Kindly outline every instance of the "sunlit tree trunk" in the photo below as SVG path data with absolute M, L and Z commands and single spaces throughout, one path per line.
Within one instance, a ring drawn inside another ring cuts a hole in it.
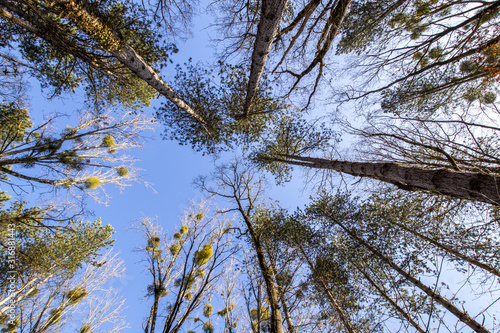
M 265 64 L 273 42 L 276 36 L 281 19 L 287 3 L 287 0 L 263 0 L 262 5 L 259 24 L 258 23 L 257 33 L 253 49 L 251 66 L 246 98 L 243 112 L 245 117 L 248 116 L 252 101 L 253 98 L 257 90 L 259 82 L 263 72 Z
M 80 6 L 74 1 L 67 1 L 57 4 L 63 7 L 64 13 L 68 18 L 72 20 L 84 31 L 91 37 L 97 41 L 104 50 L 108 52 L 130 70 L 143 80 L 160 94 L 165 97 L 198 122 L 202 124 L 206 124 L 205 120 L 191 108 L 188 104 L 178 97 L 175 92 L 156 72 L 133 48 L 122 41 L 118 36 L 95 17 Z M 55 29 L 54 25 L 49 28 L 42 29 L 31 22 L 26 21 L 26 15 L 22 18 L 12 15 L 11 10 L 20 15 L 23 13 L 7 1 L 1 0 L 0 4 L 6 8 L 0 8 L 0 16 L 12 23 L 44 39 L 49 43 L 67 48 L 72 46 L 67 44 L 63 33 L 59 33 L 55 36 L 51 32 Z M 81 54 L 77 52 L 74 56 L 81 57 Z M 38 15 L 44 15 L 40 12 L 37 12 Z M 90 60 L 82 58 L 85 62 Z
M 475 200 L 495 205 L 500 205 L 500 180 L 495 176 L 481 173 L 461 172 L 442 169 L 438 170 L 425 169 L 414 167 L 409 167 L 395 163 L 385 162 L 374 163 L 372 162 L 355 162 L 289 155 L 269 158 L 273 161 L 319 169 L 333 170 L 355 176 L 366 177 L 376 179 L 393 184 L 404 190 L 414 191 L 416 190 L 432 192 L 470 200 Z

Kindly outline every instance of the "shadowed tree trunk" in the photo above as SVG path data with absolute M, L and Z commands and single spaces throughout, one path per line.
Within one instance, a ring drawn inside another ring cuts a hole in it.
M 355 162 L 289 155 L 282 155 L 279 157 L 264 157 L 270 161 L 279 162 L 313 168 L 333 170 L 355 176 L 366 177 L 376 179 L 393 184 L 404 190 L 414 191 L 418 190 L 423 191 L 428 191 L 463 199 L 474 200 L 496 205 L 500 205 L 500 179 L 493 175 L 478 173 L 453 171 L 443 169 L 437 170 L 425 169 L 414 167 L 409 167 L 394 163 L 386 162 Z

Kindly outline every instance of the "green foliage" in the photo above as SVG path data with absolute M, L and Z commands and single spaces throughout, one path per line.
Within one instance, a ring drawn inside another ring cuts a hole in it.
M 117 173 L 120 177 L 124 177 L 128 175 L 129 174 L 129 170 L 125 167 L 120 167 L 116 169 Z
M 487 104 L 491 104 L 495 102 L 497 95 L 493 92 L 487 92 L 482 96 L 483 101 Z
M 216 77 L 212 71 L 203 69 L 202 65 L 195 65 L 188 63 L 185 70 L 178 66 L 173 87 L 182 99 L 188 103 L 207 123 L 202 125 L 183 113 L 179 113 L 176 106 L 169 102 L 160 107 L 156 114 L 159 121 L 165 125 L 165 131 L 164 138 L 175 140 L 182 145 L 189 145 L 195 150 L 210 154 L 234 148 L 239 146 L 244 148 L 248 147 L 250 143 L 257 142 L 265 131 L 271 127 L 278 117 L 288 112 L 285 104 L 273 98 L 272 86 L 265 76 L 261 79 L 260 87 L 254 97 L 253 106 L 248 117 L 243 117 L 243 108 L 248 80 L 246 76 L 246 67 L 226 65 L 220 64 L 220 71 Z
M 158 236 L 152 236 L 148 241 L 148 246 L 152 248 L 157 248 L 160 244 L 160 237 Z
M 109 107 L 119 103 L 126 108 L 137 109 L 149 104 L 156 95 L 156 91 L 110 55 L 109 51 L 121 49 L 124 43 L 130 45 L 145 61 L 154 66 L 164 67 L 168 62 L 170 54 L 177 52 L 175 46 L 165 42 L 157 27 L 160 22 L 153 23 L 153 19 L 148 17 L 146 9 L 132 1 L 105 0 L 97 4 L 91 2 L 35 3 L 29 6 L 15 6 L 28 23 L 39 28 L 43 33 L 42 37 L 10 24 L 2 24 L 1 28 L 11 39 L 17 41 L 16 47 L 11 43 L 3 43 L 1 47 L 6 55 L 10 49 L 18 49 L 29 66 L 29 73 L 38 78 L 44 88 L 51 88 L 51 95 L 57 95 L 67 91 L 73 92 L 81 85 L 87 93 L 89 104 L 100 107 Z
M 46 326 L 51 326 L 57 324 L 61 320 L 63 313 L 63 309 L 57 308 L 51 310 L 49 318 L 47 320 Z
M 110 135 L 108 135 L 103 138 L 102 143 L 103 146 L 106 147 L 110 148 L 116 145 L 115 142 L 114 137 Z
M 195 215 L 195 219 L 200 222 L 204 219 L 204 214 L 201 212 L 200 212 Z
M 26 276 L 38 275 L 42 277 L 56 270 L 62 274 L 70 277 L 85 263 L 91 263 L 101 251 L 113 243 L 112 236 L 113 230 L 110 225 L 102 226 L 100 220 L 91 221 L 75 220 L 66 221 L 54 226 L 52 221 L 44 218 L 51 218 L 47 211 L 43 211 L 39 207 L 26 208 L 24 203 L 14 202 L 9 209 L 0 211 L 0 218 L 4 221 L 16 221 L 16 248 L 19 252 L 17 256 L 17 266 L 19 277 Z M 78 295 L 84 298 L 85 290 L 72 291 L 66 296 L 76 300 Z M 7 257 L 1 256 L 0 261 L 0 268 L 8 267 Z
M 95 189 L 99 187 L 100 186 L 100 182 L 99 178 L 92 176 L 87 179 L 84 184 L 86 188 L 91 189 Z
M 181 239 L 182 235 L 180 232 L 176 232 L 175 234 L 174 232 L 174 239 L 178 239 L 177 240 Z
M 205 304 L 205 306 L 203 308 L 203 312 L 204 316 L 208 318 L 213 312 L 213 308 L 211 304 Z
M 213 254 L 213 249 L 211 244 L 205 244 L 201 250 L 196 252 L 195 257 L 195 265 L 197 266 L 201 266 L 205 264 L 209 261 Z
M 27 109 L 17 106 L 13 103 L 0 103 L 0 140 L 5 143 L 3 144 L 5 150 L 5 145 L 9 145 L 12 143 L 20 143 L 26 140 L 29 133 L 29 130 L 33 125 Z
M 205 322 L 202 328 L 204 333 L 213 333 L 214 331 L 213 325 L 212 324 L 210 320 L 209 320 Z
M 70 303 L 77 303 L 79 302 L 88 295 L 85 288 L 81 288 L 79 289 L 71 290 L 66 293 L 66 297 Z
M 438 46 L 439 47 L 435 47 L 430 50 L 429 55 L 430 58 L 435 60 L 439 59 L 442 55 L 443 54 L 443 50 L 442 48 Z
M 467 101 L 472 102 L 476 100 L 480 97 L 481 93 L 481 91 L 477 88 L 469 88 L 465 94 L 463 96 Z
M 477 71 L 478 69 L 478 65 L 475 61 L 469 60 L 465 60 L 460 63 L 460 69 L 462 72 L 469 73 L 473 73 Z
M 174 244 L 170 246 L 170 250 L 171 254 L 175 256 L 176 255 L 180 252 L 181 246 L 178 244 Z
M 90 327 L 89 325 L 85 325 L 81 327 L 80 332 L 81 333 L 93 333 L 90 331 Z
M 251 158 L 257 166 L 263 168 L 274 175 L 278 183 L 282 183 L 288 181 L 291 176 L 292 166 L 285 162 L 288 155 L 309 155 L 316 151 L 322 151 L 329 148 L 340 141 L 339 136 L 328 126 L 318 120 L 310 122 L 300 118 L 284 117 L 278 123 L 271 133 L 262 138 L 261 143 L 252 153 Z
M 188 227 L 184 225 L 185 226 L 182 226 L 179 232 L 182 236 L 183 235 L 187 233 L 188 231 Z

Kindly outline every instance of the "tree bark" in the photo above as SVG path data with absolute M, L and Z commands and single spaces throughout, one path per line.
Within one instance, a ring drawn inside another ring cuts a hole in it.
M 444 169 L 435 170 L 404 166 L 396 163 L 386 162 L 355 162 L 288 155 L 282 155 L 282 158 L 269 157 L 271 161 L 281 162 L 289 164 L 321 169 L 327 169 L 349 174 L 354 176 L 367 177 L 379 180 L 393 184 L 404 190 L 416 191 L 414 190 L 427 191 L 447 195 L 457 198 L 479 201 L 495 205 L 500 205 L 500 178 L 493 175 L 478 173 L 453 171 Z
M 175 92 L 155 71 L 140 55 L 136 53 L 134 49 L 120 39 L 115 33 L 110 30 L 109 41 L 106 46 L 101 45 L 101 47 L 154 89 L 202 125 L 206 125 L 206 121 L 190 107 L 187 103 L 177 96 Z M 50 32 L 54 30 L 54 26 L 41 30 L 37 26 L 23 20 L 13 15 L 5 9 L 0 8 L 0 16 L 12 23 L 44 39 L 57 47 L 66 47 L 71 46 L 64 43 L 65 39 L 60 34 L 53 36 Z M 84 18 L 87 22 L 95 22 L 107 30 L 109 29 L 101 23 L 99 19 L 93 16 L 71 0 L 66 2 L 61 2 L 60 5 L 70 9 L 68 17 L 72 20 L 91 37 L 94 37 L 92 33 L 85 30 L 86 27 L 78 23 Z M 10 9 L 12 6 L 9 2 L 2 0 L 0 5 Z M 90 60 L 77 52 L 74 55 L 86 62 Z
M 491 333 L 471 317 L 465 312 L 459 309 L 447 299 L 424 284 L 419 280 L 404 270 L 378 250 L 367 243 L 365 240 L 358 236 L 352 231 L 342 224 L 335 220 L 331 220 L 348 234 L 352 238 L 357 242 L 362 245 L 370 251 L 376 256 L 410 282 L 434 300 L 435 302 L 440 304 L 457 318 L 476 332 L 481 333 Z
M 265 64 L 273 42 L 277 34 L 280 21 L 281 21 L 287 2 L 287 0 L 263 0 L 262 3 L 261 13 L 252 55 L 252 60 L 246 98 L 244 106 L 243 115 L 246 118 L 249 114 L 250 108 L 263 72 Z

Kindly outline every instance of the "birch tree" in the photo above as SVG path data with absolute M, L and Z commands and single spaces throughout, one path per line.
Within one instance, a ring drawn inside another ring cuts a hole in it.
M 239 162 L 236 162 L 230 165 L 219 167 L 210 179 L 202 177 L 197 180 L 197 185 L 209 194 L 215 196 L 231 199 L 233 209 L 239 213 L 246 231 L 249 234 L 251 243 L 256 256 L 261 275 L 265 283 L 267 297 L 269 304 L 270 311 L 269 330 L 274 333 L 284 333 L 282 312 L 279 302 L 279 292 L 275 280 L 274 273 L 264 250 L 260 234 L 257 230 L 252 220 L 252 216 L 257 206 L 263 191 L 263 186 L 262 181 L 256 173 L 248 169 L 241 170 L 242 166 L 238 166 Z M 214 188 L 211 184 L 212 181 L 220 185 L 220 188 Z

